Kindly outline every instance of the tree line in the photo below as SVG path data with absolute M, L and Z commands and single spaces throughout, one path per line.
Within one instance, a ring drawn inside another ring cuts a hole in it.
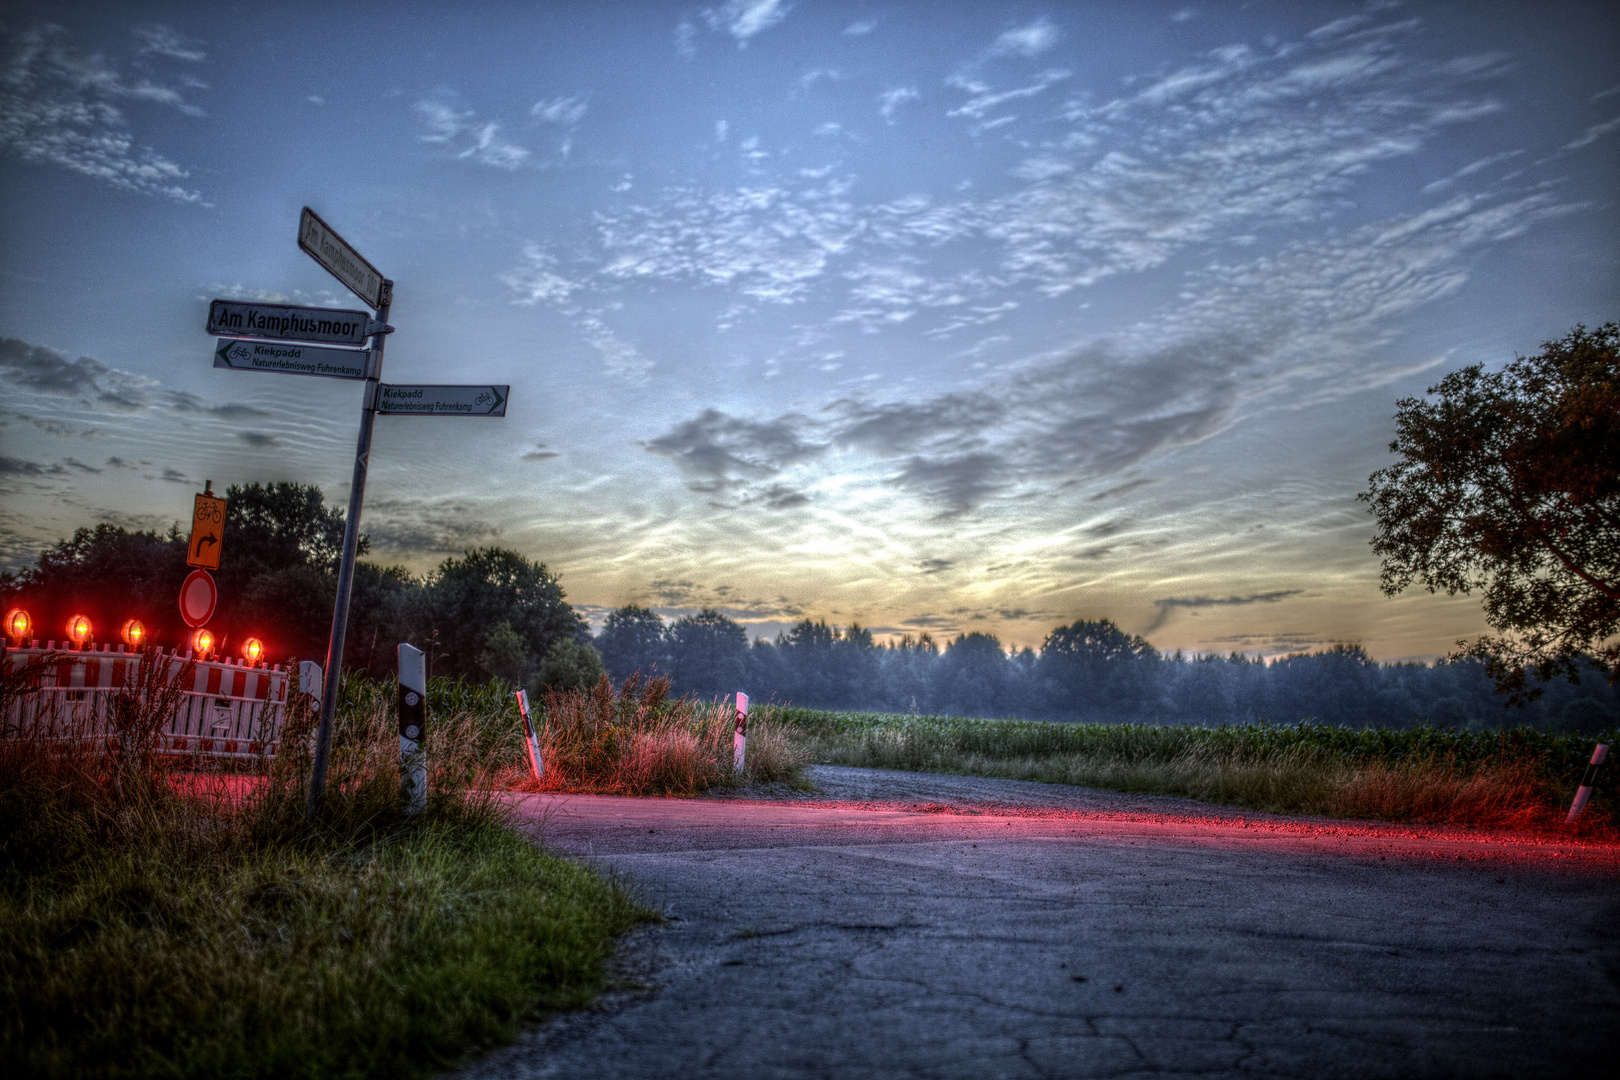
M 505 548 L 486 547 L 447 559 L 427 576 L 367 561 L 357 563 L 343 666 L 382 678 L 395 672 L 397 643 L 409 641 L 425 650 L 431 674 L 482 680 L 498 676 L 516 684 L 573 686 L 595 682 L 601 670 L 587 623 L 568 602 L 555 576 L 543 565 Z M 344 530 L 343 512 L 326 506 L 320 488 L 282 482 L 229 488 L 220 567 L 215 573 L 220 602 L 210 623 L 221 655 L 234 656 L 244 640 L 254 636 L 264 643 L 267 659 L 280 663 L 299 658 L 325 662 Z M 141 619 L 152 642 L 182 648 L 190 633 L 179 616 L 176 597 L 187 573 L 185 536 L 175 526 L 165 534 L 104 524 L 86 529 L 42 552 L 33 568 L 0 577 L 0 602 L 29 610 L 40 640 L 60 639 L 71 615 L 88 616 L 98 641 L 116 641 L 125 619 Z
M 749 641 L 742 625 L 711 609 L 669 623 L 650 609 L 628 605 L 612 612 L 594 642 L 610 675 L 618 681 L 636 672 L 668 674 L 678 692 L 716 698 L 742 688 L 755 698 L 820 708 L 1057 720 L 1214 724 L 1262 721 L 1291 722 L 1307 718 L 1349 726 L 1484 728 L 1529 723 L 1550 729 L 1595 732 L 1620 722 L 1620 697 L 1595 666 L 1577 669 L 1578 683 L 1561 677 L 1545 684 L 1540 698 L 1511 708 L 1480 661 L 1470 658 L 1436 663 L 1378 664 L 1358 645 L 1345 645 L 1265 662 L 1236 654 L 1221 657 L 1166 654 L 1107 620 L 1081 621 L 1052 630 L 1039 649 L 1005 650 L 994 635 L 962 634 L 942 647 L 925 634 L 883 645 L 859 625 L 840 628 L 807 619 L 773 640 Z

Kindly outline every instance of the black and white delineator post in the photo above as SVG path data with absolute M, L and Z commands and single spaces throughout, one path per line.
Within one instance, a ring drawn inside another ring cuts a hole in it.
M 736 695 L 736 709 L 734 743 L 734 770 L 741 773 L 744 769 L 747 733 L 748 696 L 743 692 L 739 691 Z
M 543 779 L 543 762 L 536 732 L 532 724 L 526 690 L 519 687 L 515 693 L 525 732 L 525 743 L 534 776 L 537 781 Z
M 1577 820 L 1590 798 L 1599 766 L 1604 763 L 1609 747 L 1604 744 L 1597 744 L 1565 822 L 1572 823 Z
M 408 813 L 421 813 L 426 807 L 427 791 L 425 757 L 426 725 L 427 721 L 425 657 L 422 651 L 409 644 L 402 643 L 398 645 L 399 691 L 399 732 L 401 763 L 401 783 Z

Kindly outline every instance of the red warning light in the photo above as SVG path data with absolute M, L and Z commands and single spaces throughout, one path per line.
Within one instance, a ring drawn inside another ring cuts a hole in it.
M 263 644 L 258 638 L 250 637 L 244 643 L 242 647 L 242 656 L 252 665 L 256 665 L 262 657 L 264 649 Z
M 205 658 L 212 652 L 215 642 L 213 633 L 206 629 L 197 629 L 190 639 L 192 651 L 200 658 Z
M 73 642 L 76 648 L 82 648 L 91 637 L 92 627 L 90 620 L 85 616 L 76 614 L 69 619 L 66 629 L 67 635 Z
M 32 628 L 31 617 L 26 610 L 19 608 L 13 608 L 6 614 L 5 632 L 19 646 L 29 638 Z
M 120 635 L 123 642 L 133 648 L 139 648 L 143 646 L 145 641 L 146 630 L 143 623 L 137 619 L 129 619 L 123 624 Z

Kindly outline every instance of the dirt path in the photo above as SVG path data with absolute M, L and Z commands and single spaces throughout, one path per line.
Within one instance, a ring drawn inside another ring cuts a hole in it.
M 1283 818 L 1166 799 L 1010 781 L 818 767 L 819 798 L 764 801 L 525 796 L 520 811 L 548 844 L 627 874 L 670 921 L 632 936 L 621 958 L 623 987 L 594 1012 L 561 1018 L 464 1070 L 465 1077 L 758 1077 L 1579 1076 L 1614 1058 L 1620 1003 L 1620 850 L 1519 835 Z

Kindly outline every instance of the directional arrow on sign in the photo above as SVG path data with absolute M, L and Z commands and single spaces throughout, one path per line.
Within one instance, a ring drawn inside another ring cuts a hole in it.
M 413 415 L 503 417 L 510 390 L 509 385 L 424 385 L 380 384 L 376 401 L 376 412 L 388 415 Z
M 372 376 L 373 355 L 370 351 L 325 348 L 291 344 L 277 344 L 231 339 L 223 339 L 214 352 L 214 368 L 293 374 L 346 379 L 364 379 Z

